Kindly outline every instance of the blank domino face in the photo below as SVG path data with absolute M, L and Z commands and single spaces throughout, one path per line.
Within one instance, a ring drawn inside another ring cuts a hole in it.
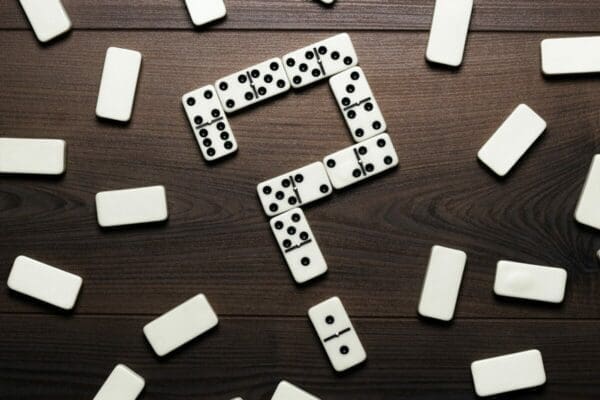
M 238 147 L 230 125 L 216 93 L 214 86 L 209 85 L 187 93 L 182 97 L 182 101 L 186 114 L 204 158 L 208 161 L 219 159 L 235 152 Z
M 295 208 L 285 213 L 272 218 L 270 222 L 271 228 L 282 253 L 296 282 L 303 283 L 323 274 L 327 271 L 327 265 L 313 233 L 303 212 L 300 208 Z
M 473 6 L 473 0 L 436 0 L 429 40 L 426 52 L 426 57 L 428 61 L 451 66 L 458 67 L 462 62 Z
M 297 387 L 286 381 L 281 381 L 277 387 L 275 392 L 270 400 L 320 400 L 320 399 Z
M 541 42 L 542 72 L 547 75 L 594 73 L 600 72 L 600 35 L 593 37 L 584 37 L 568 38 L 546 39 Z
M 105 227 L 164 221 L 168 218 L 167 202 L 165 188 L 161 186 L 146 187 L 111 191 L 99 192 L 96 196 L 97 219 L 100 226 Z
M 216 82 L 217 93 L 226 112 L 231 113 L 289 91 L 290 85 L 286 74 L 283 67 L 282 62 L 279 58 L 274 58 L 266 61 L 223 78 Z
M 226 8 L 223 0 L 185 0 L 186 5 L 194 26 L 200 26 L 225 17 L 226 13 Z
M 505 176 L 546 129 L 546 122 L 530 108 L 524 104 L 520 104 L 478 152 L 478 158 L 494 172 L 500 176 Z
M 324 162 L 327 173 L 333 186 L 337 189 L 341 189 L 383 172 L 398 165 L 398 158 L 391 139 L 388 134 L 381 134 L 358 144 L 354 145 L 325 157 Z
M 59 175 L 65 172 L 66 158 L 66 143 L 64 140 L 38 139 L 0 138 L 0 173 L 31 174 L 54 175 Z
M 531 388 L 543 385 L 546 381 L 546 376 L 541 353 L 537 349 L 520 352 L 476 361 L 471 364 L 471 370 L 476 393 L 480 397 L 490 396 L 513 391 Z
M 506 261 L 498 261 L 494 286 L 494 291 L 497 295 L 532 300 L 542 301 L 554 303 L 559 303 L 563 301 L 565 292 L 567 277 L 567 271 L 561 268 L 549 267 Z
M 145 335 L 148 341 L 157 355 L 162 356 L 167 354 L 216 326 L 218 323 L 218 318 L 205 296 L 203 294 L 199 294 L 164 314 L 146 325 L 143 329 Z
M 423 316 L 442 320 L 449 321 L 453 318 L 467 257 L 466 253 L 462 251 L 440 246 L 433 246 L 421 294 L 418 310 L 419 314 Z
M 382 133 L 386 131 L 387 126 L 377 102 L 361 67 L 355 67 L 331 77 L 329 82 L 339 107 L 343 115 L 347 125 L 355 141 L 359 142 Z
M 600 154 L 596 154 L 593 159 L 581 194 L 575 212 L 575 218 L 578 222 L 600 230 Z
M 82 278 L 74 274 L 59 269 L 35 260 L 25 256 L 18 256 L 14 262 L 7 283 L 8 287 L 13 290 L 66 310 L 72 309 L 77 299 L 82 283 Z
M 339 372 L 346 370 L 363 362 L 366 360 L 366 353 L 354 329 L 341 301 L 338 297 L 333 297 L 310 308 L 308 312 L 311 321 L 334 369 Z
M 291 82 L 292 87 L 297 88 L 303 87 L 336 74 L 356 65 L 359 62 L 349 34 L 343 33 L 294 51 L 284 56 L 283 60 L 287 74 Z
M 130 121 L 133 108 L 139 73 L 141 66 L 142 58 L 142 54 L 137 51 L 113 47 L 110 47 L 107 51 L 102 76 L 96 108 L 96 114 L 98 117 L 122 122 Z
M 115 367 L 102 386 L 96 395 L 93 400 L 135 400 L 144 388 L 145 384 L 145 380 L 133 371 L 124 365 L 120 364 Z
M 316 162 L 268 180 L 257 185 L 257 192 L 265 213 L 269 216 L 273 216 L 289 210 L 312 202 L 332 194 L 331 184 L 327 175 L 324 165 L 320 162 Z
M 20 0 L 21 4 L 37 38 L 41 42 L 45 43 L 63 34 L 71 29 L 71 22 L 60 0 Z

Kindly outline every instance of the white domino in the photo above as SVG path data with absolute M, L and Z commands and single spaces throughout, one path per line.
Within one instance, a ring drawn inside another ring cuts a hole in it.
M 300 208 L 295 208 L 273 218 L 270 221 L 271 228 L 281 251 L 286 261 L 294 279 L 298 283 L 304 283 L 317 277 L 323 274 L 327 271 L 327 265 L 313 233 L 303 212 Z
M 586 37 L 547 39 L 541 42 L 542 72 L 547 75 L 594 73 L 600 72 L 600 36 Z
M 357 144 L 344 149 L 325 157 L 324 162 L 328 176 L 334 188 L 341 189 L 361 181 L 395 167 L 398 165 L 398 158 L 391 139 L 388 134 L 381 134 Z
M 273 216 L 320 199 L 332 194 L 332 188 L 324 166 L 321 162 L 315 162 L 308 165 L 271 179 L 265 181 L 257 185 L 257 192 L 265 213 L 269 216 Z
M 336 371 L 341 372 L 353 367 L 365 361 L 367 357 L 366 353 L 355 330 L 341 301 L 338 297 L 333 297 L 310 308 L 308 314 L 314 328 L 322 344 L 333 367 Z
M 133 108 L 142 58 L 142 54 L 137 51 L 114 47 L 110 47 L 107 51 L 101 80 L 96 109 L 96 115 L 101 118 L 122 122 L 130 121 Z
M 580 223 L 594 228 L 600 230 L 600 154 L 596 154 L 593 159 L 581 194 L 575 211 L 575 219 Z
M 541 353 L 537 350 L 530 350 L 476 361 L 471 364 L 471 369 L 475 390 L 478 396 L 484 397 L 541 386 L 546 382 L 546 376 Z
M 453 318 L 467 258 L 466 252 L 437 245 L 432 247 L 430 257 L 418 307 L 419 314 L 423 316 L 445 321 L 449 321 Z
M 83 282 L 81 277 L 46 264 L 25 256 L 18 256 L 14 262 L 8 278 L 7 284 L 10 289 L 63 309 L 68 310 L 73 309 Z
M 358 59 L 349 34 L 342 33 L 294 51 L 284 56 L 283 60 L 286 72 L 289 77 L 292 87 L 297 88 L 303 87 L 341 72 L 358 64 Z
M 520 104 L 503 123 L 478 152 L 478 159 L 499 176 L 505 176 L 515 165 L 531 146 L 542 134 L 546 128 L 546 122 L 536 113 L 531 108 L 524 104 Z
M 119 364 L 113 370 L 95 396 L 93 400 L 134 400 L 139 396 L 145 385 L 145 380 L 140 376 L 125 365 Z
M 473 0 L 436 0 L 432 23 L 426 53 L 426 59 L 431 62 L 450 66 L 457 67 L 462 63 L 473 6 Z
M 355 67 L 342 72 L 330 78 L 329 82 L 339 107 L 343 115 L 347 125 L 355 141 L 359 142 L 385 132 L 387 128 L 387 126 L 381 111 L 363 71 L 360 67 Z
M 560 268 L 550 267 L 507 261 L 499 261 L 497 265 L 494 287 L 494 291 L 497 295 L 532 300 L 555 303 L 559 303 L 563 301 L 565 292 L 567 277 L 567 270 Z
M 231 113 L 281 94 L 290 90 L 290 83 L 283 67 L 281 59 L 277 58 L 273 58 L 220 79 L 215 84 L 218 95 L 226 112 Z
M 193 23 L 196 26 L 201 26 L 225 17 L 227 12 L 225 4 L 223 0 L 184 0 Z
M 286 381 L 281 381 L 278 385 L 275 392 L 270 400 L 320 400 L 320 399 Z
M 169 353 L 218 325 L 218 318 L 207 299 L 203 294 L 199 294 L 181 304 L 144 326 L 143 331 L 148 341 L 157 355 L 163 356 Z
M 64 173 L 66 168 L 66 142 L 63 140 L 43 139 L 0 138 L 0 173 L 26 174 L 59 175 Z
M 112 227 L 116 226 L 165 221 L 168 217 L 168 213 L 166 196 L 166 192 L 164 186 L 152 186 L 138 188 L 108 191 L 101 192 L 97 193 L 96 198 L 97 219 L 100 226 L 105 227 Z
M 188 93 L 182 97 L 182 102 L 189 122 L 204 158 L 208 161 L 212 161 L 234 153 L 238 148 L 237 142 L 233 134 L 227 117 L 217 96 L 214 86 L 208 85 Z
M 63 6 L 61 0 L 20 0 L 20 3 L 29 21 L 38 40 L 43 43 L 47 42 L 65 33 L 70 30 L 72 25 L 68 15 Z

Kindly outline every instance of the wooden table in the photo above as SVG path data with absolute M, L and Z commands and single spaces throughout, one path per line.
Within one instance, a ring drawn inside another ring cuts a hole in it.
M 124 363 L 145 377 L 148 385 L 141 399 L 268 400 L 279 380 L 287 379 L 327 400 L 475 399 L 469 367 L 473 360 L 535 347 L 543 353 L 549 383 L 539 390 L 512 395 L 506 399 L 598 399 L 600 395 L 600 265 L 594 252 L 600 248 L 600 235 L 574 222 L 573 213 L 592 156 L 600 151 L 600 80 L 595 76 L 546 79 L 540 72 L 539 44 L 543 38 L 600 32 L 599 0 L 477 0 L 463 66 L 455 71 L 430 66 L 423 60 L 434 0 L 341 0 L 331 9 L 309 0 L 227 0 L 228 19 L 201 30 L 194 30 L 181 0 L 62 0 L 74 23 L 74 31 L 46 48 L 37 43 L 16 1 L 0 2 L 0 136 L 61 138 L 68 141 L 68 172 L 61 178 L 0 176 L 0 265 L 4 281 L 15 257 L 24 254 L 82 275 L 85 284 L 74 312 L 64 313 L 0 288 L 0 399 L 90 400 L 115 364 Z M 308 163 L 351 144 L 351 139 L 326 83 L 289 94 L 229 118 L 241 149 L 235 157 L 211 166 L 204 163 L 180 105 L 180 95 L 250 65 L 285 53 L 340 31 L 348 31 L 386 118 L 402 164 L 398 170 L 343 191 L 305 209 L 330 267 L 326 278 L 302 288 L 294 285 L 254 192 L 256 183 Z M 547 132 L 505 180 L 499 180 L 475 160 L 478 149 L 519 102 L 526 102 L 549 122 Z M 454 322 L 446 326 L 417 318 L 416 309 L 431 245 L 441 244 L 466 250 L 469 257 Z M 154 356 L 142 333 L 142 325 L 200 291 L 206 294 L 221 319 L 217 329 L 163 360 Z M 111 45 L 141 50 L 144 60 L 132 122 L 125 127 L 96 120 L 94 111 L 105 51 Z M 340 377 L 333 372 L 306 316 L 307 308 L 335 294 L 342 298 L 368 353 L 368 363 Z M 166 185 L 171 216 L 167 224 L 102 231 L 96 223 L 94 197 L 97 191 L 155 184 Z M 496 298 L 492 291 L 496 263 L 500 258 L 563 267 L 570 271 L 564 304 L 556 306 Z

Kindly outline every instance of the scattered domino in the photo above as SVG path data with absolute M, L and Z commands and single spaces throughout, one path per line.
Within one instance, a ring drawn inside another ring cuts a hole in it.
M 238 148 L 236 140 L 232 132 L 231 127 L 216 93 L 214 86 L 208 85 L 186 94 L 182 98 L 182 102 L 188 118 L 190 125 L 195 133 L 196 139 L 204 157 L 208 161 L 212 161 L 234 153 Z
M 107 51 L 102 76 L 96 107 L 96 115 L 101 118 L 124 122 L 130 121 L 137 87 L 138 78 L 142 60 L 142 54 L 137 51 L 114 47 L 110 47 Z
M 0 138 L 0 173 L 26 174 L 59 175 L 64 173 L 66 168 L 66 142 L 63 140 L 43 139 Z
M 97 219 L 100 227 L 111 227 L 125 225 L 165 221 L 168 217 L 168 213 L 166 196 L 166 192 L 164 186 L 151 186 L 138 188 L 108 191 L 101 192 L 97 193 L 96 198 Z
M 327 156 L 324 160 L 327 174 L 334 188 L 341 189 L 383 172 L 398 165 L 398 158 L 391 139 L 388 134 L 381 134 Z
M 466 252 L 437 245 L 432 247 L 430 258 L 421 294 L 418 310 L 419 314 L 423 316 L 445 321 L 449 321 L 453 318 L 467 257 Z
M 283 67 L 281 59 L 276 58 L 271 59 L 225 77 L 217 81 L 215 85 L 217 90 L 218 95 L 227 113 L 231 113 L 289 91 L 290 87 L 290 83 Z
M 565 292 L 567 277 L 567 270 L 560 268 L 550 267 L 507 261 L 499 261 L 497 265 L 494 287 L 494 291 L 497 295 L 511 297 L 555 303 L 559 303 L 563 301 Z
M 286 381 L 281 381 L 277 387 L 275 392 L 270 400 L 320 400 L 320 399 Z
M 436 0 L 434 12 L 426 54 L 426 59 L 431 62 L 456 67 L 460 66 L 463 59 L 465 46 L 470 23 L 473 5 L 473 0 Z
M 10 289 L 23 294 L 34 298 L 65 310 L 71 310 L 74 306 L 83 282 L 81 277 L 46 264 L 25 256 L 18 256 L 15 260 L 8 278 L 7 284 Z
M 272 218 L 270 222 L 272 230 L 281 251 L 287 263 L 295 281 L 298 283 L 304 283 L 317 277 L 323 274 L 327 271 L 327 265 L 303 211 L 298 207 L 287 212 Z
M 186 5 L 194 26 L 201 26 L 225 17 L 227 12 L 225 4 L 223 0 L 185 0 Z
M 339 107 L 343 114 L 347 125 L 355 141 L 359 142 L 385 132 L 387 128 L 384 118 L 363 71 L 360 67 L 355 67 L 331 77 L 329 82 Z
M 40 42 L 45 43 L 67 32 L 71 29 L 72 25 L 68 15 L 62 4 L 61 0 L 20 0 L 20 3 L 30 23 L 37 38 Z
M 477 395 L 483 397 L 541 386 L 546 382 L 546 376 L 541 353 L 537 350 L 530 350 L 476 361 L 471 364 L 471 370 L 474 384 Z
M 317 200 L 332 194 L 331 184 L 327 175 L 324 165 L 320 162 L 315 162 L 308 165 L 263 182 L 257 185 L 257 192 L 265 213 L 269 216 L 273 216 Z
M 546 123 L 541 117 L 525 104 L 520 104 L 504 122 L 492 136 L 483 146 L 478 153 L 479 160 L 492 170 L 496 174 L 503 177 L 510 171 L 531 146 L 541 135 L 546 130 Z
M 355 330 L 354 329 L 341 301 L 338 297 L 333 297 L 310 308 L 308 312 L 309 317 L 334 369 L 338 372 L 342 372 L 359 364 L 366 360 L 366 353 Z
M 207 299 L 203 294 L 199 294 L 176 307 L 144 326 L 143 331 L 148 341 L 158 356 L 163 356 L 169 353 L 213 328 L 218 324 L 218 318 Z
M 123 364 L 118 364 L 113 370 L 95 396 L 93 400 L 135 400 L 144 388 L 146 380 Z
M 600 154 L 596 154 L 593 159 L 581 194 L 575 211 L 575 219 L 580 223 L 600 230 Z
M 547 39 L 541 42 L 542 72 L 547 75 L 594 73 L 600 72 L 600 36 L 586 37 Z
M 303 87 L 343 71 L 358 64 L 358 59 L 349 34 L 343 33 L 294 51 L 284 56 L 283 60 L 286 72 L 290 79 L 293 88 L 298 88 Z

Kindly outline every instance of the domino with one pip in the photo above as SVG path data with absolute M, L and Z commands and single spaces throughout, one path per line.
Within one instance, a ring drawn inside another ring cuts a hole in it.
M 567 271 L 562 268 L 550 267 L 507 261 L 499 261 L 497 264 L 494 286 L 494 291 L 497 295 L 532 300 L 555 303 L 559 303 L 563 301 L 565 292 L 567 277 Z
M 541 43 L 542 72 L 547 75 L 595 73 L 600 72 L 600 36 L 592 37 L 579 37 L 567 38 L 545 39 Z
M 575 212 L 575 219 L 580 223 L 594 228 L 600 230 L 600 154 L 596 154 L 593 158 L 583 189 L 578 201 Z
M 431 62 L 450 66 L 457 67 L 462 63 L 473 6 L 473 0 L 436 0 L 432 23 L 426 53 L 426 59 Z
M 217 20 L 226 16 L 226 7 L 223 0 L 185 0 L 186 5 L 194 26 L 200 26 Z
M 101 227 L 111 227 L 125 225 L 165 221 L 168 217 L 166 193 L 164 186 L 151 186 L 138 188 L 108 191 L 100 192 L 96 194 L 96 202 L 97 218 L 98 222 Z
M 301 389 L 284 380 L 282 380 L 278 385 L 275 392 L 270 400 L 320 400 L 320 399 Z
M 113 370 L 95 396 L 93 400 L 135 400 L 144 388 L 146 380 L 123 364 L 118 364 Z
M 520 104 L 503 123 L 478 152 L 478 159 L 499 176 L 505 176 L 515 165 L 531 146 L 542 134 L 546 128 L 546 122 L 536 113 L 531 108 L 524 104 Z
M 68 15 L 63 6 L 61 0 L 19 0 L 22 7 L 29 21 L 38 40 L 43 43 L 47 42 L 65 33 L 70 30 L 72 25 Z
M 66 144 L 65 140 L 45 139 L 0 138 L 0 174 L 6 174 L 10 173 L 17 174 L 59 175 L 64 173 L 66 168 Z

